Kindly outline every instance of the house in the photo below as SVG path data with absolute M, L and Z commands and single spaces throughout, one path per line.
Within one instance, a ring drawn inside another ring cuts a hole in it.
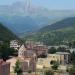
M 17 58 L 13 58 L 6 61 L 11 63 L 10 70 L 11 72 L 14 71 L 13 68 L 14 67 L 17 60 L 19 60 L 21 64 L 20 64 L 23 71 L 24 72 L 28 72 L 29 70 L 33 72 L 36 70 L 36 65 L 37 57 L 35 52 L 33 51 L 35 50 L 29 49 L 27 48 L 25 44 L 24 44 L 19 48 L 18 53 L 18 57 Z
M 25 58 L 23 59 L 19 59 L 21 64 L 22 71 L 25 72 L 32 71 L 30 72 L 35 72 L 36 70 L 36 60 L 33 58 Z
M 27 50 L 29 50 L 33 52 L 38 56 L 43 55 L 47 55 L 47 53 L 48 49 L 46 45 L 45 45 L 41 42 L 36 42 L 30 41 L 26 41 L 25 45 Z
M 8 62 L 4 62 L 4 61 L 0 59 L 0 75 L 10 75 L 10 63 Z
M 6 61 L 11 63 L 10 66 L 10 72 L 14 72 L 14 68 L 12 67 L 15 67 L 15 64 L 18 59 L 20 61 L 20 65 L 22 69 L 23 72 L 27 72 L 30 71 L 34 72 L 36 69 L 36 59 L 33 57 L 22 58 L 20 57 L 14 57 L 16 58 L 12 58 Z
M 30 41 L 26 41 L 25 44 L 27 48 L 32 48 L 36 46 L 37 45 L 43 44 L 42 45 L 44 44 L 42 42 L 38 42 Z
M 60 64 L 58 65 L 65 67 L 68 63 L 69 65 L 70 55 L 70 54 L 66 52 L 58 52 L 54 54 L 49 54 L 48 53 L 47 58 L 38 58 L 38 60 L 36 64 L 38 65 L 35 67 L 40 68 L 46 67 L 50 68 L 52 66 L 51 62 L 53 61 L 56 61 Z
M 36 45 L 33 49 L 35 52 L 37 56 L 43 55 L 47 55 L 48 48 L 46 47 L 48 46 L 42 45 Z
M 60 59 L 60 56 L 56 54 L 49 54 L 48 53 L 47 58 L 38 58 L 37 64 L 37 68 L 42 67 L 40 68 L 46 67 L 50 68 L 52 66 L 51 61 L 58 61 L 59 63 Z
M 10 48 L 13 48 L 17 50 L 19 49 L 21 45 L 19 41 L 17 40 L 13 40 L 11 41 L 10 42 Z
M 48 58 L 52 61 L 56 61 L 61 65 L 65 65 L 70 63 L 70 53 L 66 52 L 57 52 L 54 54 L 48 54 Z
M 70 53 L 66 52 L 56 52 L 57 55 L 60 55 L 60 64 L 65 64 L 63 65 L 69 64 L 70 60 Z

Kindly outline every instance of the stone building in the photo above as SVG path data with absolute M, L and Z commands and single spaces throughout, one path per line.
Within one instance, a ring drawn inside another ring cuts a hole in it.
M 56 52 L 56 54 L 60 56 L 60 64 L 65 64 L 63 65 L 69 64 L 70 60 L 70 53 L 66 52 Z
M 25 59 L 20 59 L 21 67 L 23 72 L 29 72 L 27 71 L 35 72 L 36 70 L 36 60 L 33 58 L 23 58 Z
M 48 53 L 47 58 L 38 58 L 37 64 L 37 68 L 39 68 L 48 67 L 48 68 L 52 66 L 51 62 L 53 61 L 57 61 L 59 64 L 60 65 L 67 66 L 65 65 L 69 64 L 70 56 L 70 54 L 66 52 L 58 52 L 54 54 L 49 54 Z
M 33 49 L 35 52 L 37 56 L 43 55 L 47 55 L 48 49 L 45 45 L 38 45 L 33 48 Z
M 0 60 L 0 75 L 10 75 L 10 63 L 9 62 L 5 62 L 2 60 Z

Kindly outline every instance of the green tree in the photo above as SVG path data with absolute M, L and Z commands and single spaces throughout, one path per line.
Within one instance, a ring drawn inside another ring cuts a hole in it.
M 22 75 L 22 71 L 23 72 L 20 65 L 21 65 L 19 60 L 17 60 L 15 64 L 14 71 L 16 73 L 18 74 L 16 75 Z
M 47 54 L 43 53 L 37 57 L 40 58 L 46 58 L 47 56 Z
M 54 63 L 53 61 L 52 69 L 54 70 L 58 70 L 59 64 L 56 60 Z
M 69 74 L 70 75 L 75 75 L 75 65 L 73 65 L 71 69 L 70 67 Z
M 53 47 L 51 47 L 48 51 L 49 54 L 53 54 L 56 53 L 57 50 Z
M 49 63 L 52 65 L 56 63 L 57 62 L 53 60 Z
M 73 41 L 72 46 L 74 49 L 75 47 L 75 41 Z
M 56 50 L 59 52 L 67 52 L 66 48 L 64 47 L 60 47 Z
M 1 58 L 5 61 L 11 56 L 13 56 L 16 51 L 15 49 L 8 47 L 10 46 L 6 43 L 4 43 L 4 44 L 0 46 L 0 58 Z
M 71 60 L 72 64 L 75 64 L 75 54 L 74 50 L 71 54 Z
M 44 75 L 54 75 L 54 72 L 50 70 L 46 70 L 44 73 Z
M 72 43 L 70 41 L 68 44 L 69 48 L 73 47 L 72 46 Z

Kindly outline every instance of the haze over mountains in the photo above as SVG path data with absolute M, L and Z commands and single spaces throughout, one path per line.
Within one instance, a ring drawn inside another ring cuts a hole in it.
M 17 35 L 21 36 L 26 34 L 32 32 L 36 31 L 43 27 L 47 25 L 51 25 L 51 24 L 63 19 L 63 18 L 75 16 L 75 10 L 49 10 L 45 8 L 41 7 L 33 6 L 35 5 L 30 6 L 30 8 L 27 7 L 24 2 L 17 2 L 15 3 L 11 4 L 13 5 L 0 5 L 0 22 L 1 22 L 11 30 L 17 34 Z

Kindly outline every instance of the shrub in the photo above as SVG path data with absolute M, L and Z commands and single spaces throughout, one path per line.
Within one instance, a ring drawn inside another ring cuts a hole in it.
M 59 64 L 56 60 L 53 64 L 52 68 L 53 70 L 57 70 L 59 66 Z
M 50 70 L 46 70 L 44 73 L 44 75 L 54 75 L 54 72 Z

